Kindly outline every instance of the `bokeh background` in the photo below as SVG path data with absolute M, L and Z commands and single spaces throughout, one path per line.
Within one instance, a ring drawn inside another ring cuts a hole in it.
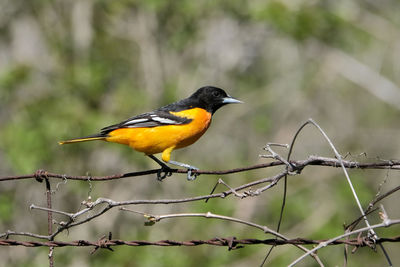
M 73 175 L 107 175 L 157 167 L 151 160 L 125 146 L 95 142 L 65 146 L 57 145 L 59 140 L 96 133 L 100 128 L 188 96 L 203 84 L 223 87 L 233 96 L 243 100 L 246 104 L 226 106 L 216 113 L 210 130 L 194 146 L 174 152 L 173 159 L 207 169 L 229 169 L 268 161 L 258 157 L 267 142 L 289 143 L 296 130 L 310 116 L 327 132 L 342 154 L 351 153 L 346 159 L 365 161 L 400 158 L 398 141 L 400 113 L 400 6 L 398 1 L 326 1 L 308 0 L 192 1 L 127 0 L 119 1 L 63 0 L 47 1 L 1 0 L 0 8 L 0 176 L 32 173 L 38 169 Z M 313 167 L 289 179 L 287 205 L 281 232 L 290 237 L 330 238 L 343 232 L 343 223 L 349 223 L 360 215 L 342 172 L 336 169 Z M 266 246 L 251 246 L 228 252 L 226 248 L 201 246 L 197 247 L 117 247 L 114 253 L 103 249 L 89 256 L 90 248 L 63 248 L 55 250 L 55 266 L 258 266 L 266 253 Z M 96 239 L 111 231 L 114 238 L 129 240 L 141 239 L 153 241 L 164 239 L 184 240 L 234 236 L 238 238 L 271 238 L 256 230 L 228 222 L 197 218 L 162 221 L 150 227 L 143 225 L 143 217 L 115 209 L 87 224 L 60 235 L 57 240 Z M 76 212 L 84 199 L 103 197 L 119 200 L 180 198 L 208 194 L 219 176 L 200 176 L 195 182 L 187 182 L 184 175 L 175 175 L 160 183 L 152 176 L 96 183 L 70 181 L 58 185 L 58 190 L 53 194 L 54 208 L 70 212 Z M 210 212 L 236 217 L 274 228 L 278 220 L 282 195 L 282 184 L 258 197 L 240 200 L 232 197 L 196 203 L 130 207 L 136 210 L 157 214 L 184 212 Z M 44 185 L 32 180 L 3 182 L 0 186 L 0 232 L 11 230 L 47 234 L 47 213 L 29 210 L 29 204 L 45 205 Z M 398 172 L 368 171 L 349 172 L 365 207 L 380 189 L 384 192 L 398 185 Z M 0 251 L 1 266 L 44 266 L 48 264 L 47 249 L 10 248 L 2 247 Z M 304 159 L 310 155 L 334 156 L 326 143 L 313 128 L 309 127 L 302 134 L 295 148 L 294 159 Z M 349 257 L 349 266 L 382 266 L 386 263 L 380 250 L 376 253 L 365 247 Z M 274 250 L 268 262 L 270 266 L 285 266 L 302 253 L 297 248 L 286 246 Z M 234 186 L 272 175 L 281 169 L 271 169 L 224 176 L 226 183 Z M 322 249 L 318 254 L 328 266 L 343 265 L 343 248 L 339 246 Z M 389 216 L 399 219 L 398 194 L 383 201 Z M 394 265 L 400 265 L 399 244 L 386 244 Z M 399 226 L 377 231 L 382 236 L 399 235 Z M 316 263 L 307 258 L 300 266 L 310 266 Z M 373 214 L 370 222 L 379 222 L 378 214 Z M 66 219 L 55 215 L 57 221 Z

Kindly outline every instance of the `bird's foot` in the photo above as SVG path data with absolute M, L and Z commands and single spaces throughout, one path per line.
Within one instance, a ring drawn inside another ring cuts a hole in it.
M 187 180 L 192 181 L 196 179 L 199 174 L 196 171 L 200 170 L 198 168 L 191 165 L 179 162 L 173 161 L 168 161 L 168 163 L 178 166 L 182 167 L 187 168 Z
M 192 181 L 196 179 L 199 174 L 197 172 L 199 169 L 195 167 L 191 166 L 191 168 L 188 168 L 187 176 L 187 180 Z M 194 173 L 192 172 L 195 171 Z
M 172 169 L 166 165 L 165 164 L 158 170 L 157 175 L 157 180 L 160 181 L 161 181 L 167 177 L 168 177 L 172 175 Z

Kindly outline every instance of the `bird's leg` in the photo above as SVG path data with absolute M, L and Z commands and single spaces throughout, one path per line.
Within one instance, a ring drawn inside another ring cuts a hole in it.
M 188 169 L 187 178 L 187 180 L 192 181 L 196 179 L 198 175 L 196 172 L 192 174 L 192 171 L 195 170 L 199 170 L 199 169 L 193 166 L 183 163 L 171 160 L 167 162 L 169 163 L 178 166 L 180 166 Z
M 172 175 L 171 168 L 161 161 L 156 157 L 153 155 L 147 155 L 161 166 L 161 168 L 157 173 L 157 178 L 160 182 L 161 181 L 165 178 Z
M 192 176 L 192 172 L 193 170 L 197 170 L 199 169 L 195 167 L 190 165 L 179 162 L 174 161 L 170 160 L 171 156 L 171 152 L 175 149 L 175 145 L 164 150 L 162 154 L 162 160 L 167 163 L 182 167 L 187 168 L 188 170 L 187 175 L 187 179 L 190 181 L 195 180 L 198 174 L 196 173 L 195 172 Z

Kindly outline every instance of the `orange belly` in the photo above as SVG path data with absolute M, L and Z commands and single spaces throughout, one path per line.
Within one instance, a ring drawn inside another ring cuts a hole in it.
M 191 123 L 180 125 L 170 125 L 147 128 L 125 128 L 117 129 L 109 133 L 110 137 L 106 137 L 106 141 L 128 145 L 138 151 L 143 152 L 148 155 L 159 153 L 169 148 L 175 149 L 184 147 L 192 144 L 202 136 L 208 128 L 211 122 L 211 114 L 205 110 L 200 108 L 191 109 L 179 112 L 170 112 L 175 115 L 192 119 Z

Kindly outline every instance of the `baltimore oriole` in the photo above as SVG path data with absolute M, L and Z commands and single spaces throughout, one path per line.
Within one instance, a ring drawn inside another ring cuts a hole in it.
M 234 103 L 242 103 L 242 102 L 230 96 L 223 90 L 219 88 L 210 86 L 206 86 L 199 89 L 188 98 L 178 101 L 155 110 L 151 112 L 144 113 L 130 118 L 117 124 L 102 128 L 100 133 L 79 138 L 59 142 L 59 144 L 66 144 L 89 141 L 100 140 L 128 145 L 132 148 L 136 150 L 144 153 L 155 161 L 162 167 L 158 175 L 158 179 L 161 180 L 167 176 L 170 168 L 152 154 L 162 153 L 162 160 L 167 163 L 183 167 L 188 169 L 188 180 L 194 180 L 197 176 L 192 174 L 192 170 L 198 170 L 196 167 L 186 164 L 170 160 L 172 150 L 188 146 L 192 144 L 200 138 L 206 131 L 210 125 L 212 116 L 219 108 L 227 104 Z

